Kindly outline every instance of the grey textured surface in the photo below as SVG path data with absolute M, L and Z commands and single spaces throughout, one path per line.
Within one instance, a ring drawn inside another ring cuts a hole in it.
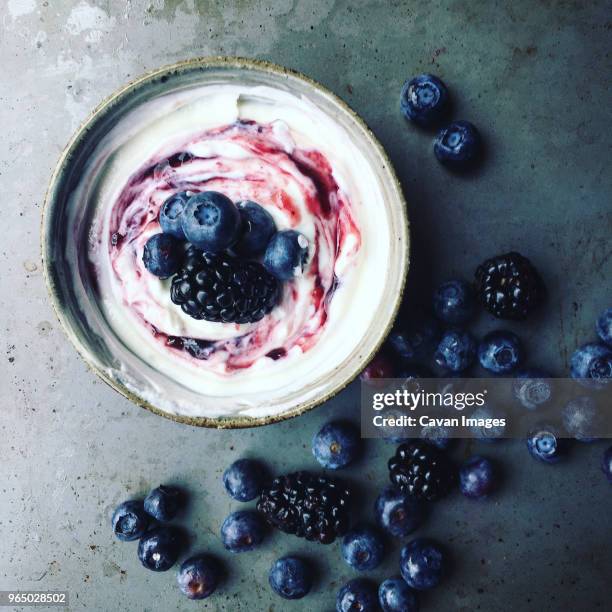
M 388 150 L 404 184 L 413 229 L 414 262 L 407 300 L 421 302 L 431 284 L 451 275 L 469 276 L 480 259 L 514 247 L 533 258 L 547 280 L 551 298 L 543 314 L 530 324 L 514 326 L 526 341 L 531 361 L 562 375 L 574 346 L 593 337 L 593 317 L 611 301 L 610 114 L 610 5 L 602 1 L 566 1 L 332 2 L 305 0 L 223 3 L 170 0 L 5 0 L 0 8 L 2 72 L 0 78 L 0 177 L 3 225 L 0 312 L 2 334 L 1 405 L 0 589 L 68 589 L 73 610 L 332 610 L 336 589 L 354 573 L 340 561 L 338 545 L 322 548 L 276 533 L 259 552 L 224 558 L 230 576 L 215 596 L 197 606 L 179 594 L 173 573 L 148 574 L 136 559 L 136 545 L 114 541 L 107 522 L 116 503 L 166 481 L 184 484 L 193 495 L 184 523 L 193 531 L 192 550 L 205 549 L 222 555 L 217 530 L 226 513 L 237 507 L 222 492 L 219 478 L 225 465 L 242 454 L 267 459 L 275 472 L 315 465 L 308 448 L 311 435 L 330 415 L 358 416 L 358 388 L 354 385 L 328 404 L 299 419 L 258 430 L 220 432 L 194 429 L 164 420 L 129 404 L 88 372 L 62 334 L 47 300 L 39 259 L 39 218 L 46 184 L 59 153 L 78 124 L 104 96 L 147 69 L 195 55 L 236 54 L 267 59 L 304 71 L 343 97 L 366 119 Z M 610 596 L 612 522 L 609 487 L 598 468 L 604 444 L 576 445 L 567 464 L 551 467 L 534 463 L 518 441 L 496 445 L 459 447 L 458 458 L 474 449 L 498 458 L 506 474 L 501 492 L 488 502 L 475 504 L 456 495 L 436 505 L 421 532 L 447 543 L 454 565 L 445 584 L 422 598 L 424 610 L 603 610 Z M 470 118 L 482 128 L 488 144 L 487 162 L 479 172 L 465 179 L 447 174 L 434 160 L 429 135 L 407 126 L 398 113 L 397 95 L 405 77 L 427 70 L 441 75 L 453 90 L 457 117 Z M 285 602 L 270 594 L 266 574 L 274 558 L 295 551 L 316 560 L 320 573 L 313 594 L 301 602 Z M 367 519 L 377 491 L 385 482 L 385 462 L 393 447 L 370 441 L 364 461 L 345 474 L 363 493 L 362 515 Z M 397 572 L 398 546 L 393 546 L 383 567 L 370 574 L 376 581 Z M 479 331 L 495 325 L 483 315 Z

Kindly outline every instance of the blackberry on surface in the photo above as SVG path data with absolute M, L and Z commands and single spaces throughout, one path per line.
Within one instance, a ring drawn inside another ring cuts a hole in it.
M 480 300 L 485 308 L 497 318 L 516 320 L 523 320 L 543 301 L 545 289 L 538 272 L 528 259 L 515 251 L 485 260 L 476 270 L 476 289 Z
M 257 505 L 258 511 L 262 513 L 269 524 L 284 532 L 325 544 L 332 543 L 337 537 L 345 534 L 349 527 L 349 504 L 351 493 L 338 482 L 321 475 L 300 471 L 275 478 L 263 491 Z
M 419 441 L 399 445 L 395 455 L 388 461 L 389 473 L 391 482 L 413 498 L 434 501 L 445 495 L 451 487 L 455 480 L 455 474 L 452 464 L 445 454 L 433 445 Z
M 280 283 L 258 263 L 253 261 L 242 261 L 225 254 L 204 252 L 192 246 L 187 250 L 182 267 L 173 279 L 171 287 L 171 299 L 174 304 L 179 305 L 184 312 L 195 319 L 203 319 L 213 322 L 253 323 L 260 320 L 274 308 L 278 302 L 280 294 Z

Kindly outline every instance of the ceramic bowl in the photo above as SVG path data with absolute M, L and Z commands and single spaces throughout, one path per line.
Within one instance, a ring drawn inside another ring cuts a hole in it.
M 119 90 L 98 106 L 77 132 L 59 159 L 48 189 L 43 212 L 42 245 L 45 275 L 51 300 L 64 330 L 89 367 L 114 389 L 137 404 L 158 414 L 192 425 L 223 428 L 249 427 L 280 421 L 300 414 L 327 400 L 347 385 L 364 367 L 379 348 L 392 324 L 401 299 L 408 267 L 409 235 L 405 203 L 400 186 L 385 151 L 367 126 L 344 102 L 317 83 L 299 73 L 265 62 L 228 57 L 194 59 L 158 69 L 139 78 Z M 384 280 L 376 315 L 366 328 L 354 330 L 356 337 L 355 350 L 316 380 L 301 381 L 289 392 L 270 392 L 255 416 L 236 410 L 229 415 L 194 416 L 194 407 L 214 404 L 215 398 L 199 395 L 185 388 L 169 377 L 154 371 L 151 365 L 133 355 L 113 330 L 99 308 L 95 285 L 87 259 L 77 255 L 86 243 L 92 213 L 87 203 L 71 197 L 88 160 L 101 140 L 129 113 L 150 101 L 182 89 L 209 83 L 228 82 L 272 86 L 308 99 L 349 133 L 381 180 L 388 232 L 379 238 L 389 243 L 388 269 L 381 270 Z

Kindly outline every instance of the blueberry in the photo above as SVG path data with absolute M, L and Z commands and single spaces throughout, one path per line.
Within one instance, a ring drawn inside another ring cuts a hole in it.
M 218 252 L 230 247 L 235 243 L 239 236 L 240 228 L 240 215 L 237 208 L 231 200 L 221 193 L 213 191 L 207 191 L 192 196 L 188 201 L 181 218 L 181 226 L 187 240 L 199 249 L 211 252 Z
M 159 212 L 159 221 L 162 231 L 167 234 L 170 234 L 181 240 L 185 240 L 185 235 L 182 228 L 181 219 L 183 213 L 190 196 L 187 195 L 187 192 L 183 191 L 170 196 L 162 205 Z
M 173 519 L 181 508 L 183 504 L 184 498 L 182 491 L 176 487 L 161 485 L 157 488 L 152 490 L 144 500 L 144 508 L 147 513 L 159 521 L 168 521 Z
M 612 445 L 605 450 L 602 459 L 601 468 L 606 477 L 608 482 L 612 483 Z
M 557 463 L 565 453 L 567 446 L 567 440 L 560 437 L 559 433 L 556 427 L 548 424 L 540 424 L 529 433 L 526 440 L 527 447 L 532 457 L 545 463 Z
M 479 132 L 473 124 L 467 121 L 455 121 L 439 131 L 434 142 L 434 153 L 437 159 L 451 168 L 460 169 L 467 168 L 478 159 L 481 151 L 481 138 Z
M 521 362 L 523 358 L 523 351 L 521 343 L 518 337 L 513 333 L 508 331 L 498 330 L 490 333 L 485 336 L 479 344 L 478 349 L 478 358 L 480 363 L 483 368 L 497 374 L 505 374 L 514 370 Z
M 518 371 L 512 385 L 512 390 L 514 398 L 526 409 L 532 411 L 540 407 L 549 403 L 552 397 L 553 391 L 550 380 L 552 377 L 548 372 L 535 368 L 526 368 Z
M 293 230 L 278 231 L 270 240 L 265 251 L 263 263 L 265 267 L 269 272 L 280 280 L 284 281 L 288 281 L 302 274 L 305 265 L 308 258 L 308 239 L 302 234 Z
M 597 343 L 588 343 L 576 350 L 571 357 L 570 368 L 570 374 L 572 378 L 579 379 L 583 386 L 598 388 L 602 388 L 609 382 L 612 377 L 612 349 L 603 344 Z
M 450 428 L 443 425 L 424 425 L 420 432 L 420 438 L 443 450 L 447 449 L 452 445 L 453 439 L 451 436 L 452 433 Z
M 132 500 L 124 502 L 117 507 L 113 514 L 111 523 L 116 537 L 122 541 L 130 541 L 140 538 L 145 532 L 149 523 L 149 516 L 145 513 L 142 500 Z
M 263 472 L 261 466 L 255 461 L 247 459 L 239 459 L 230 465 L 225 471 L 223 475 L 223 483 L 228 494 L 237 501 L 246 502 L 251 500 L 258 496 L 261 490 L 263 482 Z
M 562 412 L 563 425 L 567 432 L 576 439 L 582 442 L 590 442 L 596 439 L 601 426 L 601 416 L 594 399 L 588 396 L 582 396 L 572 399 L 567 403 Z
M 177 272 L 181 265 L 183 257 L 183 251 L 181 242 L 175 237 L 169 234 L 159 233 L 150 237 L 145 244 L 143 252 L 142 260 L 146 269 L 152 274 L 161 278 L 168 278 Z
M 399 576 L 397 577 L 389 578 L 381 583 L 378 593 L 380 606 L 384 612 L 418 612 L 419 608 L 417 593 L 409 587 L 405 580 Z
M 390 486 L 384 489 L 378 497 L 375 503 L 375 514 L 378 524 L 387 532 L 396 537 L 405 537 L 417 529 L 421 524 L 423 520 L 423 514 L 421 505 L 409 495 L 403 493 L 397 488 Z
M 276 226 L 272 217 L 261 205 L 251 201 L 240 201 L 237 205 L 241 220 L 241 232 L 238 241 L 233 248 L 234 252 L 243 257 L 258 257 L 264 253 L 269 242 L 276 230 Z
M 506 425 L 506 421 L 501 421 L 505 418 L 505 413 L 500 409 L 486 404 L 475 409 L 472 413 L 469 418 L 477 421 L 473 424 L 471 424 L 469 428 L 474 438 L 484 441 L 490 442 L 504 437 Z
M 473 337 L 469 332 L 461 330 L 448 330 L 443 335 L 438 345 L 434 358 L 435 363 L 442 369 L 454 372 L 461 372 L 465 370 L 473 363 L 476 352 L 476 343 Z
M 596 323 L 596 331 L 602 342 L 612 347 L 612 308 L 608 308 L 602 312 Z
M 387 340 L 388 351 L 406 363 L 418 360 L 428 361 L 433 353 L 440 337 L 440 327 L 437 321 L 431 318 L 420 316 L 410 320 L 408 324 L 399 324 L 391 331 Z
M 315 458 L 323 468 L 338 469 L 347 466 L 355 460 L 361 451 L 361 439 L 358 431 L 354 425 L 345 422 L 336 421 L 325 424 L 315 435 L 312 441 L 312 452 Z
M 356 611 L 363 612 L 378 612 L 378 600 L 376 586 L 369 581 L 361 578 L 356 578 L 348 582 L 339 590 L 336 600 L 336 612 L 352 612 Z
M 180 590 L 191 600 L 205 599 L 214 592 L 220 580 L 221 572 L 216 560 L 208 555 L 203 554 L 199 554 L 189 558 L 183 562 L 178 572 L 177 579 Z
M 238 511 L 230 514 L 223 523 L 221 529 L 221 537 L 224 547 L 231 552 L 238 553 L 252 550 L 258 546 L 264 540 L 265 528 L 263 522 L 259 514 L 253 511 Z
M 497 475 L 494 465 L 490 459 L 476 455 L 471 457 L 466 461 L 462 465 L 459 472 L 460 490 L 467 498 L 478 499 L 486 497 L 492 492 L 496 485 Z
M 434 312 L 438 318 L 446 323 L 454 325 L 460 325 L 465 323 L 473 317 L 476 303 L 473 289 L 471 285 L 465 281 L 461 280 L 450 280 L 439 286 L 435 292 L 433 298 L 433 306 Z
M 379 566 L 383 559 L 384 553 L 384 541 L 378 531 L 371 527 L 367 526 L 355 527 L 344 536 L 341 550 L 343 559 L 353 568 L 360 571 L 372 570 Z
M 418 590 L 427 590 L 438 585 L 444 573 L 446 562 L 445 554 L 437 543 L 429 539 L 423 538 L 417 538 L 402 547 L 400 555 L 400 569 L 402 576 L 409 586 Z
M 405 82 L 401 91 L 400 100 L 400 108 L 403 116 L 421 126 L 428 127 L 438 123 L 448 111 L 449 99 L 448 91 L 444 83 L 436 76 L 429 74 L 422 74 Z
M 302 559 L 292 556 L 285 556 L 274 562 L 269 572 L 269 583 L 274 592 L 283 598 L 291 600 L 300 599 L 307 595 L 311 588 L 312 584 L 312 576 L 309 566 Z
M 144 567 L 153 571 L 167 571 L 174 565 L 177 560 L 180 553 L 181 543 L 181 539 L 178 531 L 174 528 L 167 526 L 161 526 L 146 533 L 140 540 L 138 548 L 138 557 Z

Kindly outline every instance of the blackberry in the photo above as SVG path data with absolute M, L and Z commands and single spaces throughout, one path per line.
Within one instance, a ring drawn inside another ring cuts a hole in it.
M 332 543 L 337 537 L 345 534 L 349 527 L 349 502 L 352 494 L 338 482 L 324 476 L 301 471 L 275 478 L 269 486 L 264 489 L 257 504 L 257 509 L 262 513 L 269 524 L 284 532 L 325 544 Z
M 225 254 L 204 252 L 192 246 L 186 252 L 182 268 L 172 280 L 171 291 L 171 300 L 187 314 L 195 319 L 203 319 L 214 322 L 252 323 L 260 320 L 274 308 L 279 300 L 280 290 L 279 282 L 258 263 L 253 261 L 242 261 Z
M 510 252 L 487 260 L 478 267 L 475 274 L 477 293 L 484 307 L 497 318 L 516 320 L 523 320 L 543 301 L 545 289 L 542 281 L 537 271 L 528 259 L 516 252 Z
M 398 446 L 396 453 L 388 462 L 389 472 L 391 482 L 400 488 L 402 492 L 410 495 L 416 499 L 424 499 L 430 501 L 434 501 L 446 494 L 451 487 L 455 479 L 455 475 L 451 462 L 444 453 L 434 446 L 425 442 L 415 441 Z

